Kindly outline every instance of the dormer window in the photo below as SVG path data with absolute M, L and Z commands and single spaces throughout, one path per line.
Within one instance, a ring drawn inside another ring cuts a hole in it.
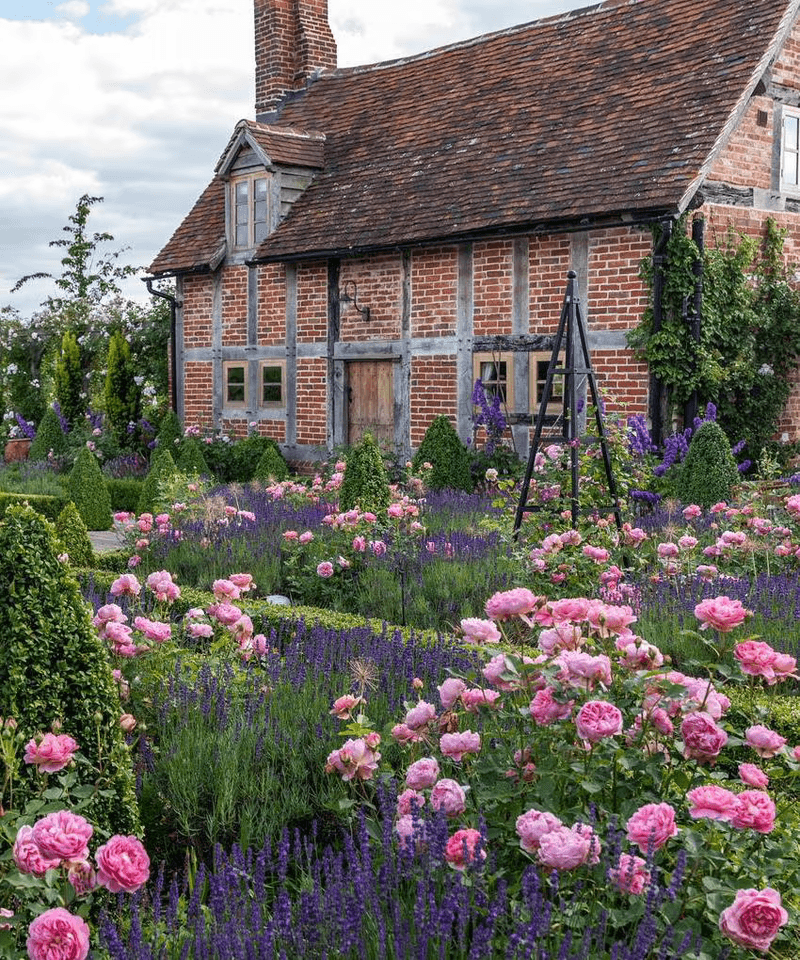
M 784 110 L 782 126 L 781 173 L 781 184 L 783 188 L 796 191 L 800 188 L 800 113 Z
M 234 245 L 237 249 L 253 248 L 263 241 L 269 233 L 269 182 L 267 176 L 254 174 L 249 176 L 232 180 L 233 193 L 232 212 L 233 219 L 232 230 Z

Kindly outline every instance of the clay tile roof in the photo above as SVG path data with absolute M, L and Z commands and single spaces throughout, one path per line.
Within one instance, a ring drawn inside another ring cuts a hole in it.
M 284 259 L 485 235 L 510 230 L 578 225 L 621 215 L 643 217 L 684 209 L 757 83 L 775 57 L 800 0 L 609 0 L 596 6 L 497 32 L 407 59 L 323 74 L 301 95 L 287 99 L 276 125 L 325 131 L 325 166 L 279 227 L 258 249 L 259 259 Z
M 225 241 L 225 180 L 216 177 L 199 198 L 190 212 L 150 266 L 149 271 L 154 274 L 176 273 L 206 268 L 213 260 Z
M 268 157 L 276 164 L 322 169 L 324 163 L 325 136 L 321 133 L 310 131 L 306 132 L 293 129 L 247 121 L 247 126 L 256 141 Z

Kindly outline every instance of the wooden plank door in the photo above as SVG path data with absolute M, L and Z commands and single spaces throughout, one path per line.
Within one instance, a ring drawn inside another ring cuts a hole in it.
M 356 444 L 367 430 L 377 439 L 394 445 L 394 383 L 393 362 L 384 360 L 363 360 L 349 362 L 347 366 L 348 396 L 348 444 Z

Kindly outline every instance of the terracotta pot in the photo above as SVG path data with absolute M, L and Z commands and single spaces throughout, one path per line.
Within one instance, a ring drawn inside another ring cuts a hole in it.
M 31 444 L 31 440 L 27 438 L 16 438 L 7 441 L 4 451 L 4 458 L 7 463 L 27 460 Z

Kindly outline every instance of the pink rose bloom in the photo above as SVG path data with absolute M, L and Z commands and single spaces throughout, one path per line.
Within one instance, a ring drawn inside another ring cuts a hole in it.
M 439 778 L 439 764 L 435 758 L 423 758 L 411 764 L 407 771 L 405 781 L 407 787 L 416 790 L 421 790 L 427 788 L 432 787 Z
M 551 688 L 545 687 L 537 692 L 531 701 L 529 707 L 530 714 L 538 725 L 546 726 L 558 721 L 569 718 L 575 701 L 569 701 L 565 703 L 556 700 Z
M 760 757 L 767 759 L 775 756 L 787 742 L 785 738 L 763 725 L 753 725 L 745 730 L 745 738 L 748 745 L 752 747 Z
M 402 518 L 404 512 L 403 509 L 403 505 L 400 503 L 391 503 L 387 509 L 387 515 L 389 518 L 396 519 Z
M 780 892 L 768 887 L 763 890 L 749 889 L 737 889 L 734 902 L 720 914 L 719 924 L 721 932 L 742 947 L 767 953 L 775 936 L 779 933 L 780 928 L 788 922 L 788 912 L 782 907 Z
M 675 809 L 667 803 L 647 804 L 639 808 L 629 819 L 626 826 L 628 839 L 637 845 L 645 855 L 651 850 L 656 850 L 664 846 L 669 839 L 677 834 L 678 829 L 675 823 Z
M 587 543 L 582 549 L 583 555 L 597 563 L 605 563 L 610 557 L 610 552 L 605 548 L 597 547 Z
M 210 624 L 194 622 L 188 625 L 188 632 L 190 636 L 196 639 L 203 638 L 209 638 L 213 636 L 213 628 Z
M 745 609 L 740 600 L 731 600 L 727 595 L 714 598 L 709 598 L 696 605 L 694 611 L 696 618 L 701 621 L 700 629 L 704 630 L 712 627 L 720 632 L 727 633 L 740 626 L 752 613 Z
M 344 781 L 355 779 L 367 780 L 371 778 L 377 769 L 381 754 L 370 747 L 364 738 L 348 739 L 343 746 L 329 754 L 325 768 L 326 772 L 338 771 Z
M 697 565 L 695 573 L 704 580 L 709 581 L 713 580 L 718 574 L 718 568 L 714 565 Z
M 153 572 L 147 577 L 146 584 L 149 589 L 155 594 L 156 598 L 159 602 L 172 602 L 180 596 L 180 588 L 173 582 L 171 574 L 165 570 Z
M 700 517 L 702 514 L 702 508 L 698 505 L 694 504 L 690 504 L 682 510 L 682 515 L 687 520 Z
M 93 620 L 93 624 L 101 630 L 108 622 L 125 622 L 127 619 L 122 610 L 117 604 L 112 603 L 101 606 L 98 610 Z
M 609 871 L 609 879 L 621 892 L 636 895 L 641 895 L 647 887 L 650 881 L 650 874 L 646 867 L 646 861 L 637 856 L 623 853 L 620 857 L 617 866 Z
M 449 677 L 437 688 L 439 693 L 441 703 L 444 710 L 450 710 L 457 701 L 463 691 L 467 689 L 465 682 L 459 678 Z
M 223 625 L 230 626 L 237 622 L 242 616 L 242 610 L 233 604 L 227 603 L 221 603 L 217 604 L 212 604 L 208 609 L 207 613 Z
M 20 872 L 42 877 L 48 869 L 54 869 L 60 867 L 61 857 L 47 857 L 43 856 L 33 836 L 33 827 L 24 824 L 18 829 L 12 852 L 14 861 Z
M 490 707 L 494 706 L 500 695 L 498 691 L 479 688 L 468 688 L 461 693 L 461 700 L 465 709 L 470 712 L 478 712 L 482 706 Z
M 442 755 L 459 763 L 465 753 L 478 753 L 481 748 L 481 739 L 480 734 L 467 730 L 459 732 L 442 734 L 439 745 Z
M 728 739 L 727 733 L 717 725 L 714 719 L 709 713 L 700 711 L 689 714 L 681 723 L 681 733 L 684 743 L 684 758 L 692 758 L 701 763 L 715 759 Z
M 737 801 L 736 793 L 716 785 L 707 785 L 695 788 L 687 792 L 686 797 L 691 804 L 689 815 L 694 819 L 712 819 L 730 821 Z
M 457 830 L 449 839 L 445 848 L 445 858 L 449 864 L 459 871 L 465 870 L 468 865 L 475 862 L 479 858 L 486 859 L 486 851 L 482 849 L 482 836 L 478 830 L 471 828 Z
M 757 789 L 766 789 L 769 783 L 769 778 L 767 774 L 754 764 L 746 763 L 741 763 L 738 767 L 739 776 L 743 783 Z
M 28 929 L 27 948 L 29 960 L 86 960 L 90 947 L 90 930 L 84 920 L 61 907 L 56 907 L 45 911 L 34 919 Z
M 366 539 L 363 535 L 359 535 L 353 538 L 352 547 L 355 551 L 364 553 L 366 550 Z
M 662 559 L 676 557 L 679 553 L 679 545 L 673 542 L 662 542 L 657 545 L 657 556 Z
M 616 735 L 622 731 L 623 723 L 623 717 L 621 711 L 614 705 L 606 701 L 595 700 L 584 703 L 580 709 L 575 719 L 576 728 L 578 735 L 582 739 L 591 743 L 596 743 L 605 738 Z
M 539 603 L 539 599 L 529 589 L 519 587 L 508 591 L 498 592 L 486 601 L 485 608 L 486 615 L 492 620 L 505 620 L 515 616 L 525 616 L 533 611 Z
M 109 641 L 113 653 L 118 656 L 127 657 L 134 657 L 138 651 L 136 646 L 132 638 L 132 628 L 125 624 L 114 622 L 109 622 L 105 631 L 105 638 Z
M 384 556 L 387 551 L 387 544 L 382 540 L 371 540 L 369 543 L 369 547 L 375 557 L 379 557 Z
M 158 643 L 162 643 L 171 638 L 171 627 L 168 623 L 164 623 L 159 621 L 152 621 L 146 618 L 139 616 L 134 619 L 134 627 L 142 632 L 146 638 Z
M 492 686 L 501 691 L 508 691 L 516 689 L 520 686 L 520 678 L 512 663 L 508 660 L 504 654 L 498 654 L 491 659 L 482 670 L 482 675 Z M 504 679 L 503 674 L 514 676 L 515 680 Z
M 329 561 L 324 561 L 319 563 L 316 569 L 317 575 L 325 579 L 332 577 L 334 573 L 334 569 L 333 564 Z
M 96 872 L 89 861 L 68 862 L 68 872 L 67 877 L 68 881 L 73 888 L 77 896 L 83 896 L 93 891 L 97 886 L 97 879 Z
M 211 586 L 216 600 L 222 603 L 233 600 L 239 599 L 240 595 L 240 590 L 231 580 L 225 579 L 216 579 Z
M 140 532 L 147 533 L 151 531 L 153 526 L 153 516 L 149 513 L 143 513 L 141 515 L 136 523 Z
M 541 650 L 549 656 L 552 656 L 563 650 L 576 650 L 581 647 L 585 639 L 579 627 L 567 621 L 561 621 L 542 631 L 539 636 L 538 645 Z
M 313 532 L 307 530 L 300 534 L 298 538 L 298 542 L 304 545 L 314 540 Z
M 123 574 L 114 581 L 110 589 L 110 593 L 115 596 L 128 595 L 138 597 L 141 591 L 141 585 L 135 575 L 131 574 Z
M 400 846 L 403 849 L 419 849 L 423 847 L 425 842 L 425 824 L 420 820 L 415 818 L 410 814 L 406 814 L 399 817 L 395 825 L 395 832 L 397 833 Z
M 114 835 L 109 841 L 98 848 L 95 855 L 97 867 L 97 883 L 113 893 L 124 892 L 130 893 L 134 892 L 147 882 L 150 872 L 150 859 L 140 840 L 134 836 Z
M 542 865 L 551 870 L 572 870 L 588 861 L 592 845 L 592 838 L 575 830 L 562 825 L 542 835 L 537 853 L 538 858 Z
M 415 809 L 419 811 L 426 802 L 426 798 L 424 794 L 418 791 L 410 789 L 405 789 L 399 796 L 397 802 L 397 813 L 398 817 L 402 817 L 413 814 Z
M 26 746 L 24 757 L 24 762 L 36 765 L 39 770 L 48 773 L 58 772 L 66 767 L 70 762 L 74 753 L 78 750 L 78 745 L 74 739 L 65 734 L 55 734 L 47 732 L 38 743 L 35 739 L 30 740 Z
M 289 541 L 293 541 L 298 539 L 298 535 L 297 531 L 293 530 L 284 531 L 282 535 L 284 540 Z
M 589 865 L 597 865 L 600 861 L 600 854 L 601 846 L 600 841 L 594 830 L 590 825 L 581 822 L 577 822 L 571 827 L 572 831 L 589 840 L 590 845 L 589 854 L 585 862 Z
M 486 643 L 497 643 L 501 638 L 501 634 L 492 620 L 487 620 L 476 618 L 466 618 L 461 620 L 460 627 L 466 642 L 475 644 Z
M 351 694 L 345 694 L 334 701 L 333 706 L 329 713 L 339 719 L 345 720 L 350 718 L 353 708 L 363 702 L 361 697 L 357 697 Z
M 516 821 L 516 831 L 520 839 L 520 847 L 527 852 L 533 854 L 539 849 L 541 838 L 547 833 L 564 826 L 561 820 L 551 813 L 532 808 L 519 816 Z
M 398 743 L 403 744 L 417 742 L 422 739 L 422 735 L 418 731 L 410 729 L 406 724 L 402 723 L 393 726 L 391 730 L 391 735 Z
M 767 642 L 748 640 L 736 645 L 734 649 L 734 656 L 739 661 L 742 672 L 752 676 L 763 676 L 767 681 L 769 685 L 775 684 L 779 678 L 775 669 L 776 660 L 779 655 Z M 796 661 L 789 656 L 784 665 L 789 668 L 789 675 L 796 669 Z
M 562 667 L 557 678 L 566 684 L 587 691 L 592 690 L 597 682 L 609 687 L 612 681 L 610 659 L 604 654 L 593 656 L 582 651 L 567 651 L 560 652 L 555 662 Z
M 93 828 L 83 817 L 68 810 L 60 810 L 46 816 L 35 823 L 32 829 L 32 836 L 44 858 L 76 861 L 88 859 L 88 842 L 93 833 Z
M 406 726 L 413 730 L 416 730 L 436 718 L 436 708 L 431 704 L 421 700 L 407 712 L 404 722 Z
M 776 813 L 775 805 L 767 793 L 761 790 L 748 790 L 737 795 L 736 802 L 731 818 L 732 825 L 739 829 L 752 829 L 757 832 L 766 834 L 773 830 Z
M 248 592 L 255 587 L 252 575 L 248 573 L 236 573 L 230 575 L 228 579 L 243 593 Z
M 443 810 L 447 816 L 458 816 L 466 810 L 466 798 L 464 789 L 455 780 L 443 778 L 437 781 L 431 792 L 431 805 L 435 811 Z
M 696 547 L 699 541 L 695 536 L 685 535 L 679 538 L 678 545 L 681 550 L 691 550 Z
M 590 601 L 586 598 L 581 597 L 577 598 L 565 598 L 552 602 L 548 606 L 555 622 L 569 621 L 573 623 L 579 623 L 586 619 L 590 605 Z
M 138 722 L 133 714 L 125 713 L 120 716 L 119 724 L 122 730 L 126 733 L 131 733 L 137 727 Z

